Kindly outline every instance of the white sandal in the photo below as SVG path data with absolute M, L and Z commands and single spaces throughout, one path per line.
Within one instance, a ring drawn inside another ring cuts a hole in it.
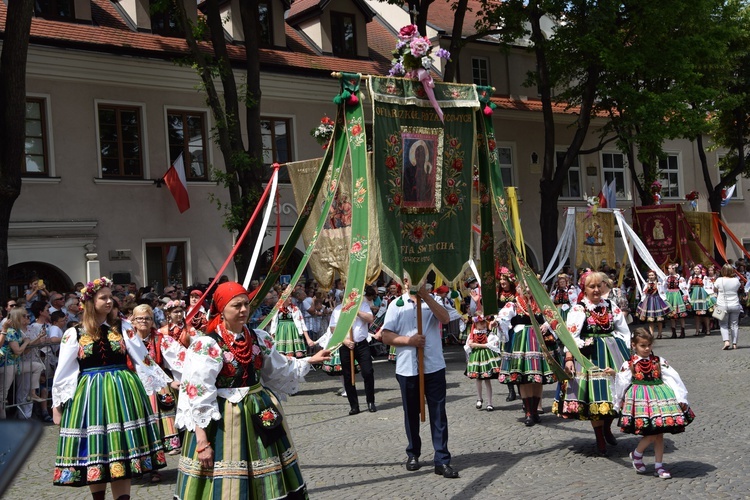
M 475 406 L 476 409 L 481 410 L 481 409 L 483 405 L 483 401 L 482 399 L 478 399 Z
M 672 477 L 669 471 L 663 467 L 661 467 L 654 471 L 654 476 L 663 479 L 669 479 Z

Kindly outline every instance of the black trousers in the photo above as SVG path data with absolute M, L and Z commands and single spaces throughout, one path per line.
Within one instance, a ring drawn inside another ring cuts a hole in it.
M 434 452 L 434 465 L 441 465 L 450 464 L 451 458 L 447 445 L 448 441 L 448 424 L 445 406 L 446 402 L 446 387 L 445 368 L 436 372 L 425 375 L 425 397 L 429 414 L 430 429 Z M 421 454 L 420 421 L 419 376 L 404 376 L 396 374 L 396 377 L 401 390 L 405 429 L 408 440 L 408 445 L 406 449 L 407 456 L 418 458 Z
M 350 357 L 353 352 L 354 358 L 358 363 L 364 383 L 366 400 L 367 403 L 374 403 L 374 372 L 371 355 L 368 342 L 366 341 L 356 342 L 353 351 L 342 344 L 339 352 L 341 360 L 342 372 L 344 379 L 344 386 L 351 409 L 359 408 L 358 394 L 356 388 L 352 383 L 352 375 Z

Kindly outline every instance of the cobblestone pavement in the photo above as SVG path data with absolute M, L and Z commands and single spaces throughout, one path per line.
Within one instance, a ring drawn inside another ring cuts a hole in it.
M 623 498 L 646 495 L 653 498 L 748 498 L 750 494 L 750 404 L 746 389 L 750 363 L 750 328 L 742 327 L 737 351 L 722 351 L 718 330 L 709 336 L 693 337 L 691 327 L 687 339 L 665 339 L 656 342 L 654 351 L 668 360 L 679 371 L 689 390 L 689 400 L 698 418 L 681 435 L 666 435 L 665 463 L 672 473 L 673 480 L 653 478 L 653 450 L 645 454 L 649 475 L 636 475 L 627 456 L 637 443 L 637 437 L 618 434 L 618 444 L 606 458 L 594 456 L 594 436 L 589 422 L 566 421 L 549 414 L 555 387 L 545 385 L 542 424 L 527 429 L 522 423 L 521 401 L 505 402 L 506 389 L 493 382 L 495 412 L 477 411 L 474 384 L 462 374 L 465 366 L 463 350 L 457 346 L 446 347 L 448 394 L 449 448 L 453 456 L 452 465 L 460 471 L 460 479 L 445 479 L 433 473 L 428 423 L 422 424 L 423 451 L 421 471 L 409 472 L 404 468 L 406 442 L 400 398 L 392 364 L 379 360 L 375 363 L 377 412 L 348 416 L 348 402 L 336 394 L 342 382 L 319 371 L 310 374 L 301 392 L 288 400 L 284 405 L 311 498 L 455 499 L 512 497 Z M 48 424 L 37 448 L 4 496 L 9 499 L 90 499 L 87 489 L 53 487 L 50 481 L 58 429 Z M 132 498 L 170 499 L 176 475 L 176 457 L 171 457 L 159 485 L 140 479 L 133 485 Z M 365 408 L 363 391 L 359 381 L 361 406 Z

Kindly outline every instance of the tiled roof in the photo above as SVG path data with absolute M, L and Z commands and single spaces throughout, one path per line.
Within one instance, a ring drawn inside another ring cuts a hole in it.
M 539 99 L 525 99 L 523 100 L 506 96 L 493 96 L 492 100 L 500 109 L 524 111 L 531 111 L 542 112 L 542 101 Z M 552 104 L 553 112 L 557 114 L 580 114 L 580 107 L 568 107 L 567 103 L 553 102 Z
M 72 47 L 86 50 L 168 59 L 187 54 L 188 48 L 184 39 L 132 31 L 109 0 L 92 0 L 92 25 L 33 18 L 31 29 L 31 44 Z M 386 37 L 390 41 L 393 36 L 378 23 L 369 23 L 368 28 L 369 59 L 348 59 L 316 54 L 293 28 L 286 26 L 287 49 L 260 49 L 260 60 L 262 69 L 268 71 L 308 70 L 314 72 L 346 71 L 367 74 L 386 74 L 389 68 L 390 48 L 383 55 L 372 49 L 383 45 L 377 41 L 379 37 Z M 231 44 L 227 46 L 230 57 L 238 62 L 245 60 L 244 46 Z M 7 10 L 4 2 L 0 2 L 0 27 L 4 27 Z M 205 49 L 209 51 L 209 45 L 204 43 Z
M 440 1 L 434 1 L 430 6 L 428 12 L 428 23 L 437 29 L 444 32 L 448 36 L 452 35 L 455 16 L 455 12 L 452 8 L 454 2 Z M 475 26 L 478 17 L 477 13 L 482 10 L 482 5 L 480 1 L 476 0 L 468 0 L 467 9 L 463 21 L 462 36 L 464 37 L 473 35 L 477 33 Z

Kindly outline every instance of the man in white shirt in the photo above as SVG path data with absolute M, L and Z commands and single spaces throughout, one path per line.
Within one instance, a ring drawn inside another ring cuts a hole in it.
M 375 295 L 375 289 L 371 286 L 365 286 L 365 297 L 362 301 L 351 331 L 351 335 L 345 338 L 339 352 L 341 360 L 342 371 L 345 391 L 350 404 L 350 410 L 349 415 L 355 415 L 360 413 L 357 389 L 352 383 L 351 356 L 353 355 L 360 368 L 365 387 L 366 402 L 369 411 L 373 413 L 377 411 L 374 399 L 374 371 L 368 341 L 369 331 L 369 325 L 374 319 L 371 306 L 371 301 Z M 340 307 L 337 312 L 340 314 Z
M 422 287 L 417 293 L 421 299 L 421 311 L 422 335 L 418 335 L 416 301 L 409 294 L 410 279 L 404 276 L 404 294 L 389 304 L 382 331 L 383 340 L 386 344 L 395 346 L 397 351 L 396 364 L 396 376 L 401 389 L 402 403 L 405 415 L 405 428 L 408 440 L 406 469 L 410 471 L 418 470 L 421 466 L 418 459 L 421 453 L 419 383 L 418 348 L 424 348 L 424 381 L 425 397 L 429 411 L 430 427 L 434 452 L 434 473 L 447 478 L 459 478 L 458 472 L 450 466 L 451 456 L 447 448 L 448 436 L 447 416 L 445 407 L 446 395 L 445 361 L 443 356 L 441 338 L 442 324 L 448 323 L 450 319 L 449 312 L 442 306 Z

